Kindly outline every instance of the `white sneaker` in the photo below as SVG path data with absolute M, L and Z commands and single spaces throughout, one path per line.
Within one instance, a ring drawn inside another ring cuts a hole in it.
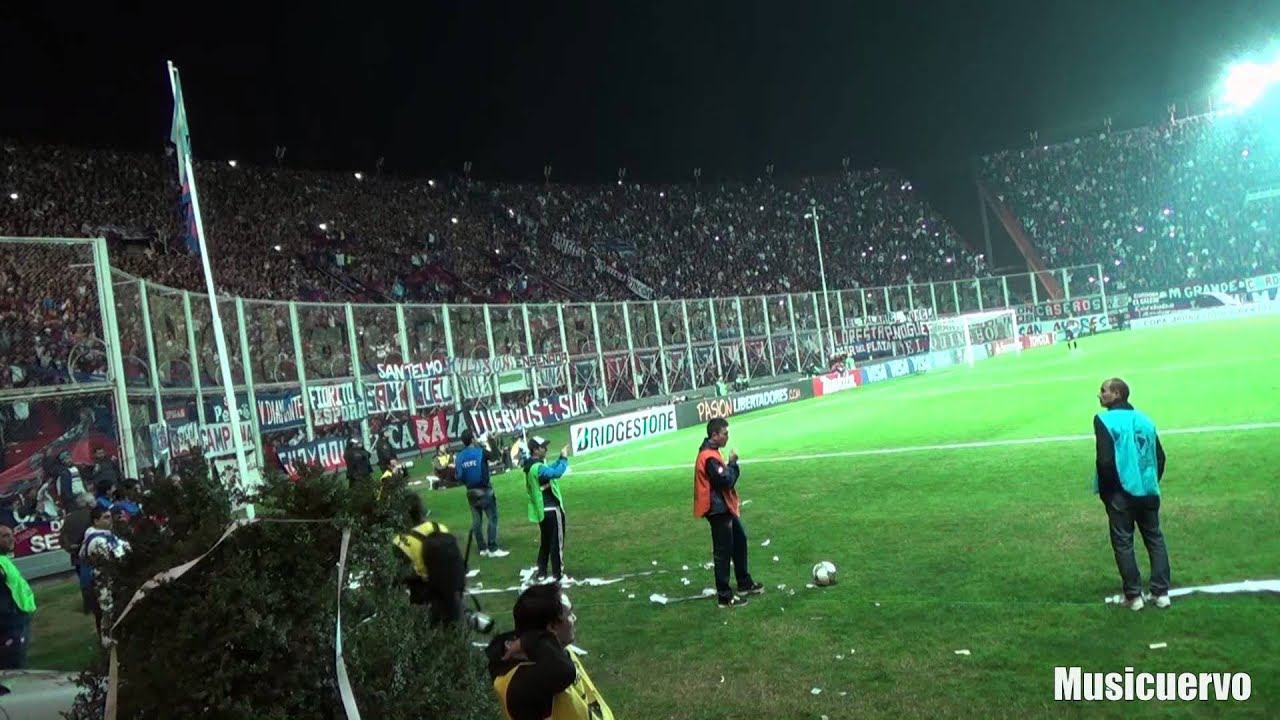
M 1153 603 L 1156 608 L 1161 609 L 1167 609 L 1171 607 L 1171 600 L 1167 593 L 1163 595 L 1153 596 Z
M 501 548 L 496 550 L 488 551 L 488 556 L 495 558 L 501 558 L 509 556 L 510 552 Z
M 480 557 L 484 558 L 491 557 L 491 555 L 490 551 L 486 550 L 480 550 L 479 553 Z
M 1134 611 L 1138 611 L 1142 610 L 1144 606 L 1143 597 L 1139 596 L 1131 599 L 1126 599 L 1119 604 Z

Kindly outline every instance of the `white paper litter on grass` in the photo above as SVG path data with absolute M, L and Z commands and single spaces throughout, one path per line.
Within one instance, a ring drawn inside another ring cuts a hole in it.
M 761 544 L 762 547 L 766 547 L 770 545 L 771 543 L 771 539 L 765 539 Z
M 1158 643 L 1153 643 L 1149 644 L 1149 649 L 1162 649 L 1168 647 L 1167 643 L 1163 642 Z
M 712 562 L 707 562 L 703 564 L 703 569 L 713 569 L 714 567 L 714 563 Z
M 967 656 L 972 655 L 968 649 L 962 649 L 954 651 L 956 655 L 960 655 Z
M 787 586 L 784 582 L 783 584 L 779 584 L 777 587 L 778 590 L 785 590 Z
M 840 690 L 839 695 L 843 697 L 847 695 L 847 692 L 845 691 L 841 691 Z
M 752 503 L 754 499 L 745 499 L 747 500 L 743 500 L 740 504 L 740 507 L 744 507 Z
M 682 571 L 689 571 L 689 566 L 687 565 L 683 565 L 682 567 Z
M 725 681 L 725 676 L 723 675 L 721 675 L 720 679 L 720 683 L 724 683 Z
M 690 585 L 690 581 L 688 578 L 682 577 L 681 580 L 682 585 L 686 586 Z
M 815 687 L 810 690 L 812 695 L 816 696 L 820 694 L 821 694 L 822 690 L 823 689 Z
M 633 594 L 628 594 L 628 599 L 635 599 L 636 595 L 632 593 Z
M 835 658 L 837 661 L 841 661 L 845 659 L 845 656 L 841 654 L 837 654 L 836 653 Z
M 650 562 L 653 566 L 657 566 L 658 565 L 658 561 L 654 560 Z
M 813 589 L 817 586 L 811 583 L 806 583 L 805 587 L 808 589 Z
M 474 578 L 480 574 L 480 569 L 472 569 L 467 572 L 466 577 L 469 578 Z
M 716 590 L 713 588 L 704 588 L 701 593 L 703 597 L 708 597 L 716 595 Z
M 665 595 L 657 593 L 655 593 L 650 596 L 649 600 L 656 604 L 664 605 L 668 603 L 669 599 Z
M 482 642 L 473 642 L 471 643 L 473 647 L 482 648 L 487 648 L 487 644 Z
M 774 562 L 778 562 L 779 560 L 779 556 L 775 555 L 771 558 Z

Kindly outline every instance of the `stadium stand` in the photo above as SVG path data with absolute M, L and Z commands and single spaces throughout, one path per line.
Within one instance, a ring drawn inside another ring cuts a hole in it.
M 1267 195 L 1280 186 L 1275 144 L 1265 133 L 1266 114 L 1199 116 L 1123 132 L 1112 132 L 1055 145 L 1000 152 L 982 159 L 982 182 L 1013 212 L 1048 267 L 1099 263 L 1111 269 L 1115 291 L 1155 290 L 1195 282 L 1212 283 L 1269 272 L 1280 266 L 1280 245 L 1268 240 L 1276 228 L 1277 203 Z

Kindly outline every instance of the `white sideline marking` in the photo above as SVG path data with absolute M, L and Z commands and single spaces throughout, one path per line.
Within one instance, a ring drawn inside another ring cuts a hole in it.
M 740 460 L 740 464 L 773 463 L 849 457 L 927 452 L 1072 442 L 1094 440 L 1094 434 L 1081 434 L 945 444 L 909 446 L 891 448 L 869 449 Z M 1162 436 L 1224 432 L 1241 432 L 1280 429 L 1280 421 L 1229 425 L 1218 425 L 1160 430 L 1158 434 Z M 577 475 L 630 474 L 658 471 L 685 469 L 692 467 L 686 463 L 677 465 L 648 466 L 608 469 L 597 469 L 577 470 Z
M 1098 381 L 1099 373 L 1032 378 L 1025 380 L 976 386 L 955 385 L 933 388 L 917 388 L 892 393 L 894 401 L 942 397 L 973 392 L 1057 384 L 1070 381 Z M 765 412 L 733 422 L 734 428 L 801 412 L 812 411 L 815 403 L 821 404 L 829 400 L 840 402 L 857 397 L 864 398 L 873 393 L 877 398 L 901 386 L 895 382 L 884 382 L 861 387 L 853 391 L 816 398 L 788 408 L 773 413 Z M 582 470 L 583 466 L 590 467 L 596 464 L 671 445 L 689 443 L 688 438 L 678 435 L 649 443 L 643 442 L 617 448 L 615 452 L 606 452 L 584 458 L 574 464 L 575 474 L 595 472 L 590 470 Z M 1172 364 L 1144 369 L 1143 373 L 1160 373 L 1213 368 L 1219 368 L 1265 361 L 1280 360 L 1280 355 L 1245 357 L 1239 361 L 1203 362 Z M 953 365 L 933 371 L 908 377 L 937 379 L 940 373 L 953 369 L 968 369 L 961 365 Z M 1064 354 L 1056 363 L 1078 356 Z

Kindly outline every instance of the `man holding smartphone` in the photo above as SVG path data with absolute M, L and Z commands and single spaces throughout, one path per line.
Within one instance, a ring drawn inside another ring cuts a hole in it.
M 701 445 L 694 467 L 694 516 L 707 518 L 711 528 L 715 579 L 718 600 L 720 608 L 732 608 L 747 604 L 744 595 L 758 595 L 764 592 L 763 584 L 755 582 L 749 573 L 747 537 L 739 516 L 740 502 L 736 487 L 740 474 L 737 451 L 731 451 L 726 462 L 721 452 L 729 440 L 728 421 L 717 417 L 707 424 L 707 437 Z M 729 580 L 729 567 L 731 560 L 737 583 L 737 594 L 731 588 Z

